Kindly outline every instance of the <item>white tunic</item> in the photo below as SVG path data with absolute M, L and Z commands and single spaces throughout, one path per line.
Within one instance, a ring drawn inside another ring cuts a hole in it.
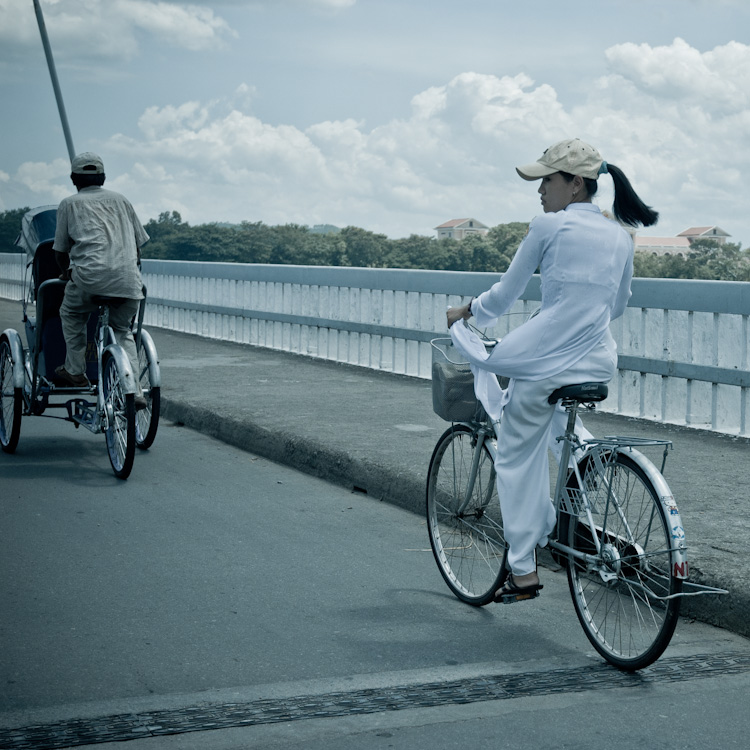
M 496 418 L 502 409 L 495 466 L 510 568 L 518 576 L 536 570 L 535 547 L 546 546 L 557 516 L 549 494 L 548 448 L 560 453 L 556 437 L 564 431 L 565 413 L 547 402 L 548 395 L 558 387 L 591 380 L 609 380 L 616 370 L 616 347 L 609 330 L 609 322 L 623 314 L 628 302 L 633 269 L 633 242 L 626 230 L 604 216 L 594 204 L 576 203 L 557 213 L 551 213 L 535 218 L 508 271 L 497 284 L 474 300 L 472 310 L 479 326 L 490 326 L 517 301 L 537 267 L 541 274 L 542 301 L 540 313 L 504 337 L 487 359 L 483 343 L 468 329 L 457 323 L 450 328 L 453 342 L 469 359 L 475 369 L 475 387 L 489 414 Z M 487 385 L 492 372 L 512 377 L 510 389 L 502 395 Z M 589 436 L 578 421 L 576 430 L 583 437 Z
M 94 186 L 85 188 L 61 201 L 58 207 L 54 251 L 69 254 L 72 277 L 76 285 L 88 294 L 94 294 L 139 299 L 143 297 L 141 276 L 137 264 L 138 250 L 149 238 L 129 201 L 118 193 L 99 187 Z
M 571 367 L 605 338 L 613 351 L 615 346 L 609 333 L 609 322 L 623 314 L 630 296 L 630 283 L 632 279 L 634 245 L 631 237 L 623 227 L 603 215 L 598 207 L 589 203 L 572 203 L 563 211 L 545 214 L 534 219 L 508 270 L 497 284 L 473 301 L 471 310 L 479 327 L 493 326 L 499 316 L 507 312 L 524 291 L 530 278 L 539 267 L 541 278 L 541 312 L 505 336 L 482 366 L 501 375 L 528 380 L 539 380 L 553 376 Z

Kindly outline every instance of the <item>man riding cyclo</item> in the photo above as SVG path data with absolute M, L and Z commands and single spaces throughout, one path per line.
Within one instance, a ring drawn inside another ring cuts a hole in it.
M 60 314 L 66 347 L 65 363 L 55 370 L 57 377 L 68 385 L 85 388 L 90 386 L 86 371 L 87 322 L 91 313 L 99 307 L 93 297 L 102 296 L 121 299 L 119 303 L 110 305 L 109 321 L 117 340 L 127 355 L 134 373 L 138 373 L 138 358 L 131 323 L 143 298 L 142 281 L 139 265 L 141 248 L 149 239 L 130 202 L 122 195 L 102 187 L 106 178 L 102 158 L 91 152 L 83 152 L 72 160 L 70 177 L 78 192 L 61 200 L 57 210 L 57 222 L 54 244 L 55 256 L 67 282 Z M 147 405 L 139 380 L 136 374 L 137 391 L 135 398 L 136 409 L 144 409 Z

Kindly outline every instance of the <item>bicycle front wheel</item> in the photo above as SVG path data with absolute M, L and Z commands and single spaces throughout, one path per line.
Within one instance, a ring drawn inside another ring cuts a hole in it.
M 426 504 L 428 530 L 433 554 L 445 582 L 459 599 L 475 606 L 481 606 L 493 601 L 494 595 L 504 580 L 506 549 L 492 457 L 486 443 L 480 446 L 473 486 L 469 494 L 469 488 L 477 445 L 477 437 L 467 425 L 457 424 L 448 429 L 439 440 L 432 455 L 428 474 Z
M 103 373 L 103 387 L 104 407 L 106 411 L 105 435 L 108 455 L 116 477 L 126 479 L 131 472 L 134 460 L 136 443 L 135 412 L 134 394 L 124 394 L 122 387 L 119 371 L 114 357 L 109 356 L 104 360 Z
M 587 456 L 578 464 L 584 486 L 579 495 L 575 476 L 571 475 L 568 487 L 579 500 L 574 515 L 563 514 L 564 532 L 569 546 L 590 556 L 587 561 L 570 557 L 568 564 L 569 584 L 577 615 L 590 642 L 605 659 L 620 669 L 631 671 L 644 668 L 659 658 L 669 644 L 678 620 L 682 582 L 673 575 L 671 548 L 672 541 L 667 514 L 651 481 L 635 459 L 623 453 L 609 451 Z M 584 510 L 584 495 L 591 510 L 593 526 Z

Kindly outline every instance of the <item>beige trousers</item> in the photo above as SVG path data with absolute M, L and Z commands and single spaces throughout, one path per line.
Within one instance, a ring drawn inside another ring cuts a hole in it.
M 65 369 L 72 375 L 84 374 L 86 367 L 85 358 L 87 338 L 87 323 L 90 313 L 98 309 L 98 305 L 92 302 L 90 296 L 78 287 L 72 279 L 66 284 L 64 297 L 60 310 L 61 323 L 66 346 Z M 138 382 L 138 358 L 133 335 L 130 327 L 133 317 L 138 313 L 140 299 L 129 299 L 116 307 L 110 307 L 109 322 L 114 332 L 118 344 L 123 348 L 129 359 L 137 382 Z

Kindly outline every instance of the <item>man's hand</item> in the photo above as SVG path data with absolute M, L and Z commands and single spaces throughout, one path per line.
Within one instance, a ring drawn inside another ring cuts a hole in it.
M 62 272 L 59 277 L 60 280 L 67 281 L 71 279 L 70 259 L 69 254 L 55 251 L 55 258 L 59 267 Z

